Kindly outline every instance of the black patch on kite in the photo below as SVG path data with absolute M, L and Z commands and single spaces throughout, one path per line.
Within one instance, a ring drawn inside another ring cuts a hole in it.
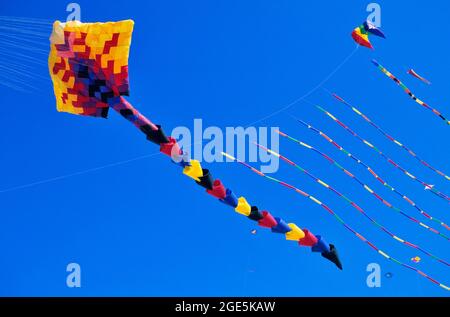
M 333 263 L 341 270 L 343 269 L 342 264 L 339 258 L 339 256 L 337 250 L 333 244 L 330 244 L 329 247 L 330 247 L 330 251 L 328 252 L 322 252 L 321 255 Z
M 260 211 L 259 212 L 258 207 L 254 206 L 251 207 L 251 212 L 248 218 L 255 221 L 258 221 L 264 218 L 264 217 Z
M 109 107 L 104 107 L 106 108 L 102 108 L 100 116 L 103 118 L 107 118 L 108 116 Z
M 143 125 L 142 127 L 141 125 L 139 129 L 147 136 L 150 132 L 151 134 L 152 129 L 150 125 Z
M 95 93 L 98 92 L 100 92 L 100 88 L 102 87 L 106 87 L 106 81 L 104 80 L 94 80 L 92 84 L 89 85 L 89 97 L 95 97 Z
M 101 94 L 101 98 L 102 102 L 107 103 L 108 103 L 109 99 L 113 98 L 115 96 L 114 93 L 115 92 L 110 91 L 108 92 L 102 92 Z
M 120 112 L 121 115 L 126 118 L 132 115 L 133 115 L 133 111 L 130 109 L 121 109 Z
M 155 130 L 151 129 L 151 127 L 147 125 L 140 128 L 147 136 L 147 140 L 148 140 L 158 145 L 162 143 L 169 143 L 169 140 L 160 125 L 156 125 L 158 129 L 159 130 Z
M 203 176 L 199 177 L 199 180 L 201 181 L 196 181 L 196 183 L 205 188 L 209 190 L 212 190 L 213 188 L 213 179 L 208 169 L 202 169 L 203 173 Z
M 88 67 L 83 65 L 80 65 L 79 68 L 77 75 L 80 78 L 89 78 L 89 74 Z

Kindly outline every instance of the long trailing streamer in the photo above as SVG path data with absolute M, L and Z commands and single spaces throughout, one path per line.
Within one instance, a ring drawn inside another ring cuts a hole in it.
M 412 69 L 410 69 L 406 72 L 415 78 L 418 79 L 424 83 L 428 85 L 431 85 L 431 82 L 422 76 L 417 73 L 417 72 Z
M 376 152 L 389 163 L 397 169 L 403 172 L 407 176 L 411 179 L 419 183 L 423 186 L 428 190 L 437 196 L 447 201 L 450 201 L 450 197 L 439 191 L 432 185 L 425 182 L 414 175 L 408 171 L 385 154 L 377 147 L 375 146 L 373 142 L 370 142 L 362 137 L 352 130 L 349 126 L 345 124 L 332 114 L 320 106 L 316 106 L 320 111 L 324 113 L 341 127 L 351 134 L 352 136 L 356 138 L 361 142 Z
M 400 237 L 396 234 L 387 228 L 371 216 L 360 206 L 354 201 L 336 189 L 327 182 L 317 177 L 307 170 L 293 161 L 286 157 L 280 154 L 257 143 L 256 144 L 258 147 L 275 156 L 279 158 L 283 161 L 299 170 L 317 183 L 326 188 L 345 201 L 349 204 L 360 213 L 364 215 L 370 222 L 392 238 L 406 246 L 420 251 L 435 260 L 447 266 L 450 266 L 448 262 L 434 255 L 428 251 L 424 249 L 418 245 L 410 242 L 405 239 Z
M 418 210 L 424 215 L 423 211 L 412 199 L 398 191 L 397 189 L 392 186 L 383 179 L 368 165 L 351 153 L 338 144 L 326 134 L 309 124 L 299 119 L 295 119 L 300 123 L 306 127 L 322 137 L 330 143 L 336 148 L 343 153 L 348 157 L 352 158 L 356 163 L 361 165 L 365 167 L 370 174 L 383 185 L 388 188 L 410 204 Z
M 376 129 L 389 140 L 404 150 L 413 157 L 417 160 L 424 166 L 426 167 L 448 180 L 450 180 L 450 177 L 443 172 L 434 167 L 426 161 L 417 155 L 415 151 L 414 151 L 408 146 L 399 141 L 391 135 L 386 132 L 378 125 L 371 120 L 368 116 L 363 113 L 358 109 L 339 96 L 335 93 L 330 94 L 336 99 L 351 109 L 355 113 L 362 118 Z
M 433 108 L 415 96 L 407 86 L 405 85 L 396 77 L 391 73 L 384 67 L 375 60 L 372 60 L 372 63 L 383 73 L 388 77 L 390 78 L 405 91 L 405 93 L 409 95 L 412 100 L 413 100 L 420 105 L 431 111 L 436 115 L 440 117 L 443 120 L 449 125 L 450 125 L 450 120 L 449 120 L 441 114 L 438 110 Z
M 356 182 L 379 201 L 389 208 L 390 208 L 404 216 L 410 220 L 429 230 L 434 233 L 439 235 L 448 240 L 450 240 L 450 238 L 442 233 L 411 216 L 389 202 L 376 192 L 370 187 L 345 168 L 335 160 L 326 154 L 317 149 L 312 146 L 289 135 L 284 132 L 278 130 L 277 132 L 282 136 L 315 153 L 320 155 L 320 156 L 343 172 L 352 179 Z M 441 220 L 433 216 L 418 206 L 419 205 L 414 204 L 415 209 L 422 215 L 428 219 L 437 223 L 444 227 L 445 229 L 450 230 L 449 226 Z M 405 196 L 401 196 L 408 202 L 409 203 L 413 202 Z
M 349 231 L 369 246 L 379 254 L 391 261 L 399 265 L 409 269 L 415 272 L 424 277 L 433 283 L 439 286 L 448 291 L 450 290 L 450 287 L 442 283 L 441 283 L 424 272 L 416 268 L 402 262 L 391 256 L 382 250 L 378 248 L 375 244 L 368 240 L 361 234 L 359 233 L 346 223 L 338 214 L 325 204 L 318 199 L 313 196 L 290 184 L 273 177 L 269 176 L 265 174 L 259 170 L 227 153 L 223 152 L 222 151 L 222 155 L 226 157 L 232 161 L 236 162 L 244 166 L 253 172 L 263 177 L 284 187 L 294 191 L 304 197 L 308 198 L 312 201 L 320 206 L 324 209 L 330 214 L 342 225 Z

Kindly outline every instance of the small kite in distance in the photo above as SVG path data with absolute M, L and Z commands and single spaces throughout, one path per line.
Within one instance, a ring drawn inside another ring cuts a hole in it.
M 407 73 L 416 78 L 420 80 L 428 85 L 432 85 L 430 84 L 432 83 L 425 78 L 421 76 L 416 72 L 412 69 L 409 69 L 407 72 Z
M 369 40 L 369 35 L 372 34 L 379 37 L 386 38 L 383 32 L 378 28 L 374 25 L 367 21 L 366 20 L 363 24 L 355 28 L 351 33 L 352 37 L 356 43 L 362 46 L 372 49 L 374 49 L 370 41 Z

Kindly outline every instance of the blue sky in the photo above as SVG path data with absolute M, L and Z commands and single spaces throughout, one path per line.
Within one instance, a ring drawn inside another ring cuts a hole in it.
M 414 273 L 384 259 L 344 229 L 326 212 L 311 202 L 262 179 L 235 164 L 212 163 L 206 166 L 229 187 L 258 206 L 323 236 L 338 247 L 344 267 L 343 272 L 309 250 L 263 230 L 252 236 L 253 224 L 205 194 L 161 154 L 15 190 L 5 190 L 155 153 L 158 149 L 113 111 L 108 120 L 78 117 L 56 112 L 53 93 L 46 66 L 47 55 L 35 53 L 33 91 L 24 93 L 2 86 L 0 116 L 1 132 L 0 179 L 1 210 L 0 233 L 0 295 L 7 296 L 296 296 L 448 296 L 447 292 Z M 262 118 L 308 92 L 325 78 L 355 48 L 349 32 L 365 19 L 367 1 L 347 1 L 343 4 L 332 1 L 302 3 L 298 1 L 134 1 L 80 1 L 83 22 L 133 19 L 135 23 L 130 60 L 131 102 L 143 113 L 168 131 L 177 126 L 192 126 L 194 118 L 202 118 L 204 124 L 222 127 L 246 125 Z M 378 1 L 382 9 L 382 28 L 387 36 L 386 40 L 374 39 L 375 52 L 361 48 L 323 87 L 341 95 L 435 166 L 449 172 L 448 125 L 407 98 L 405 94 L 369 62 L 375 58 L 403 80 L 421 98 L 450 116 L 448 84 L 450 42 L 442 40 L 450 10 L 450 4 L 443 2 L 428 5 L 420 1 Z M 361 168 L 317 136 L 296 123 L 289 114 L 312 123 L 372 166 L 431 213 L 448 221 L 448 206 L 384 162 L 309 104 L 300 102 L 289 110 L 260 122 L 258 126 L 278 127 L 331 155 L 393 203 L 412 215 L 420 217 L 411 207 L 377 183 Z M 342 174 L 312 153 L 281 140 L 280 151 L 345 193 L 393 231 L 447 259 L 450 255 L 446 241 L 419 228 L 377 202 Z M 450 283 L 445 267 L 387 237 L 353 209 L 326 190 L 288 166 L 281 165 L 278 177 L 294 184 L 326 202 L 350 224 L 391 254 L 411 265 L 410 258 L 419 255 L 423 260 L 416 266 L 445 283 Z M 446 192 L 450 188 L 445 180 L 425 169 L 319 88 L 306 99 L 310 102 L 319 103 L 414 173 Z M 65 2 L 47 1 L 6 2 L 0 3 L 0 15 L 65 21 Z M 82 271 L 82 288 L 67 289 L 65 266 L 71 262 L 80 263 Z M 380 263 L 383 278 L 381 288 L 368 288 L 366 266 L 370 263 Z M 434 83 L 428 87 L 404 73 L 411 66 Z M 3 46 L 1 60 L 7 60 L 8 53 Z M 41 26 L 40 32 L 50 32 L 50 27 Z M 36 37 L 36 41 L 47 43 L 46 37 Z

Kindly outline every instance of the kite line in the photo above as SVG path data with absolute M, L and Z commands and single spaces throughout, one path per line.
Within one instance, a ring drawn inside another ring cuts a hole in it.
M 309 199 L 320 206 L 324 209 L 330 214 L 339 222 L 349 231 L 358 238 L 369 246 L 379 254 L 391 261 L 397 264 L 414 271 L 426 279 L 448 291 L 450 290 L 448 286 L 439 282 L 422 271 L 421 271 L 416 268 L 402 262 L 392 257 L 388 254 L 377 247 L 375 244 L 368 240 L 362 235 L 355 230 L 350 226 L 335 212 L 329 207 L 321 201 L 305 192 L 290 184 L 273 177 L 269 176 L 265 174 L 259 170 L 227 153 L 223 152 L 222 151 L 222 155 L 235 162 L 242 165 L 253 172 L 261 176 L 286 188 L 294 191 L 304 197 Z
M 114 162 L 99 166 L 67 174 L 41 180 L 16 186 L 3 189 L 0 190 L 0 194 L 36 186 L 43 184 L 50 183 L 72 177 L 89 173 L 101 170 L 108 168 L 122 165 L 136 161 L 149 158 L 160 154 L 160 151 L 154 153 L 140 156 L 125 160 L 119 161 Z
M 263 117 L 246 125 L 247 127 L 268 119 L 289 109 L 299 102 L 303 100 L 319 89 L 339 71 L 353 56 L 358 50 L 359 46 L 355 46 L 355 48 L 320 82 L 306 93 L 275 111 L 270 114 Z M 91 168 L 77 172 L 49 178 L 34 182 L 7 188 L 0 190 L 0 194 L 11 191 L 22 189 L 56 181 L 74 176 L 80 175 L 106 168 L 127 163 L 133 161 L 147 158 L 150 156 L 159 155 L 161 152 L 156 152 L 152 154 L 136 157 L 128 160 L 111 163 L 102 166 Z M 81 62 L 76 62 L 80 65 L 89 66 L 85 63 Z M 51 25 L 50 21 L 44 23 Z M 4 34 L 0 34 L 0 36 L 7 36 Z M 32 43 L 40 44 L 40 42 L 34 42 Z M 20 89 L 17 87 L 11 87 L 15 89 Z M 0 82 L 0 84 L 6 85 L 5 83 Z M 0 15 L 0 21 L 3 19 Z M 24 89 L 23 92 L 27 92 Z
M 356 45 L 353 51 L 338 64 L 335 69 L 334 69 L 320 82 L 306 93 L 277 110 L 276 110 L 260 119 L 259 119 L 248 124 L 245 126 L 247 127 L 268 119 L 293 107 L 296 104 L 308 97 L 323 86 L 329 80 L 350 60 L 357 51 L 360 46 Z

